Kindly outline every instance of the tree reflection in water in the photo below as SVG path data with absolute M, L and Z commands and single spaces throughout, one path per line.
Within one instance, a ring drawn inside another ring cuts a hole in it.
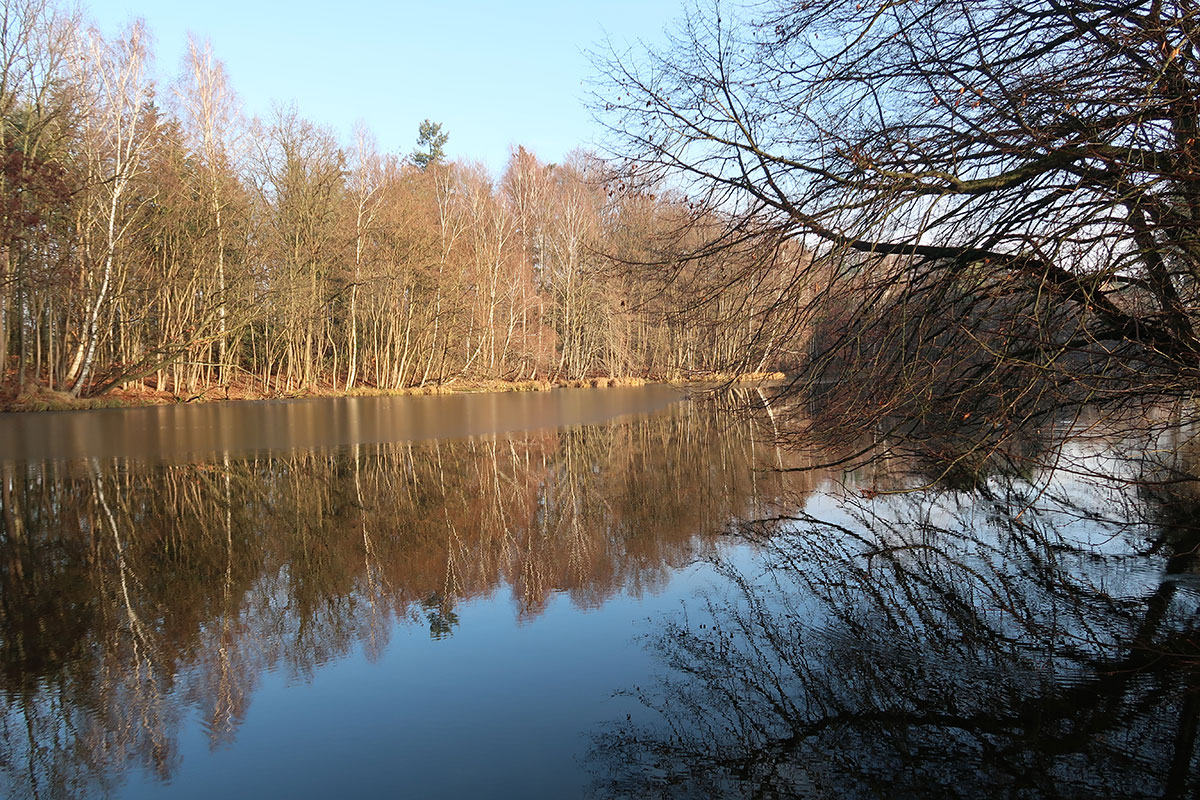
M 657 713 L 655 723 L 631 724 L 599 734 L 593 754 L 598 796 L 615 797 L 1191 797 L 1200 787 L 1196 742 L 1200 703 L 1200 526 L 1200 501 L 1186 447 L 1169 448 L 1174 465 L 1122 462 L 1117 480 L 1096 481 L 1099 457 L 1118 451 L 1117 442 L 1071 442 L 1054 451 L 1060 469 L 1033 473 L 1018 459 L 996 458 L 953 485 L 889 495 L 879 473 L 854 476 L 836 499 L 818 494 L 795 504 L 800 509 L 744 528 L 764 549 L 752 568 L 722 565 L 731 588 L 670 622 L 651 642 L 667 670 L 660 684 L 632 692 Z M 934 458 L 918 464 L 919 474 L 893 478 L 891 489 L 911 487 L 951 473 Z M 1142 443 L 1130 452 L 1155 452 Z
M 555 594 L 565 592 L 577 607 L 595 608 L 619 591 L 634 595 L 663 586 L 673 571 L 702 556 L 720 565 L 729 589 L 661 627 L 652 639 L 667 672 L 661 685 L 634 690 L 660 717 L 600 735 L 593 755 L 601 796 L 1183 796 L 1195 790 L 1199 654 L 1195 468 L 1186 443 L 1162 447 L 1178 464 L 1123 464 L 1123 480 L 1099 482 L 1083 477 L 1120 442 L 1074 440 L 1058 450 L 1052 431 L 966 458 L 951 440 L 924 437 L 906 472 L 872 463 L 815 493 L 825 473 L 758 470 L 796 465 L 796 458 L 758 444 L 780 421 L 693 404 L 618 424 L 488 438 L 162 465 L 123 460 L 0 465 L 0 690 L 0 766 L 8 795 L 38 797 L 116 794 L 131 766 L 168 780 L 180 765 L 179 731 L 197 714 L 214 749 L 233 743 L 264 673 L 277 669 L 304 680 L 358 646 L 371 658 L 382 656 L 398 623 L 421 626 L 435 639 L 455 636 L 461 603 L 506 588 L 522 620 L 537 618 Z M 722 564 L 726 534 L 737 530 L 756 544 Z M 1053 460 L 1057 472 L 1029 466 Z
M 662 585 L 672 570 L 714 551 L 730 520 L 777 513 L 783 477 L 754 474 L 755 423 L 685 403 L 659 415 L 615 424 L 483 439 L 388 445 L 184 464 L 148 464 L 129 460 L 0 465 L 0 666 L 0 771 L 4 795 L 42 798 L 117 793 L 124 770 L 136 765 L 166 779 L 178 765 L 178 736 L 185 717 L 199 714 L 213 748 L 232 743 L 263 673 L 281 668 L 300 679 L 359 645 L 371 659 L 382 653 L 397 621 L 426 625 L 434 639 L 454 635 L 457 603 L 510 586 L 521 619 L 537 617 L 554 594 L 565 592 L 578 607 L 596 607 L 618 591 L 636 595 Z

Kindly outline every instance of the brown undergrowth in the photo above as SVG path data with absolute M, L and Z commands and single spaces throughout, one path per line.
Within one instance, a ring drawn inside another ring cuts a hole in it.
M 420 396 L 491 392 L 532 392 L 549 391 L 555 388 L 589 387 L 640 386 L 650 382 L 642 378 L 627 378 L 592 377 L 584 379 L 554 381 L 542 379 L 516 381 L 495 379 L 475 380 L 454 380 L 443 383 L 393 389 L 359 386 L 346 390 L 328 383 L 320 383 L 308 389 L 284 390 L 268 390 L 258 381 L 233 381 L 226 385 L 212 385 L 178 393 L 156 389 L 151 385 L 136 383 L 114 389 L 95 397 L 73 397 L 68 393 L 29 383 L 16 393 L 11 386 L 0 392 L 0 411 L 9 412 L 74 410 L 210 402 L 327 397 Z
M 642 386 L 657 380 L 649 378 L 627 376 L 617 377 L 595 376 L 575 379 L 537 379 L 516 381 L 499 379 L 457 380 L 396 389 L 359 386 L 346 390 L 327 382 L 319 383 L 308 389 L 282 390 L 269 389 L 259 381 L 240 378 L 223 385 L 215 384 L 177 393 L 154 388 L 151 382 L 139 382 L 115 388 L 98 396 L 76 398 L 67 393 L 29 382 L 18 392 L 13 390 L 12 380 L 0 394 L 0 412 L 55 411 L 211 402 L 330 397 L 419 396 L 491 392 L 530 392 L 549 391 L 556 388 L 597 388 Z M 739 373 L 705 372 L 661 381 L 673 383 L 741 383 L 782 380 L 785 373 Z

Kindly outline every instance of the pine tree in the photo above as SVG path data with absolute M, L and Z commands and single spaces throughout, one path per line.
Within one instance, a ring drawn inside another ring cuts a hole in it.
M 449 138 L 448 134 L 441 131 L 442 125 L 427 119 L 419 125 L 419 134 L 417 140 L 418 149 L 413 152 L 410 157 L 413 163 L 423 171 L 433 164 L 439 163 L 445 158 L 444 147 Z

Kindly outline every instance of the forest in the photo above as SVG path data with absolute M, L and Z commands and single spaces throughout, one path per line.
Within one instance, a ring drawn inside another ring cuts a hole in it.
M 379 152 L 372 133 L 360 125 L 349 142 L 305 118 L 301 108 L 278 106 L 265 119 L 244 117 L 234 87 L 209 43 L 192 39 L 174 81 L 155 81 L 149 32 L 140 22 L 113 36 L 103 35 L 81 14 L 47 0 L 19 0 L 4 4 L 0 42 L 0 368 L 0 399 L 101 398 L 120 389 L 182 400 L 444 387 L 458 382 L 508 381 L 539 389 L 566 381 L 677 377 L 725 367 L 757 372 L 787 360 L 784 322 L 770 314 L 783 292 L 793 290 L 777 271 L 749 270 L 715 289 L 698 262 L 673 259 L 680 238 L 703 236 L 683 195 L 626 182 L 598 156 L 580 150 L 554 165 L 517 146 L 499 178 L 477 163 L 448 160 L 444 148 L 450 132 L 430 120 L 414 125 L 418 147 L 409 154 Z M 803 251 L 792 247 L 785 256 L 799 262 Z

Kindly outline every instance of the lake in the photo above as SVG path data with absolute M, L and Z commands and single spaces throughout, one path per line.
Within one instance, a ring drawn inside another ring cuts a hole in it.
M 1122 439 L 1044 431 L 1028 464 L 977 469 L 971 482 L 932 480 L 930 463 L 864 463 L 853 469 L 809 469 L 822 455 L 771 445 L 776 419 L 726 400 L 690 399 L 668 386 L 432 397 L 352 398 L 0 416 L 0 474 L 3 692 L 0 696 L 0 777 L 7 796 L 158 798 L 229 796 L 595 797 L 1188 796 L 1198 788 L 1196 738 L 1200 707 L 1200 586 L 1194 497 L 1175 480 L 1152 481 Z

